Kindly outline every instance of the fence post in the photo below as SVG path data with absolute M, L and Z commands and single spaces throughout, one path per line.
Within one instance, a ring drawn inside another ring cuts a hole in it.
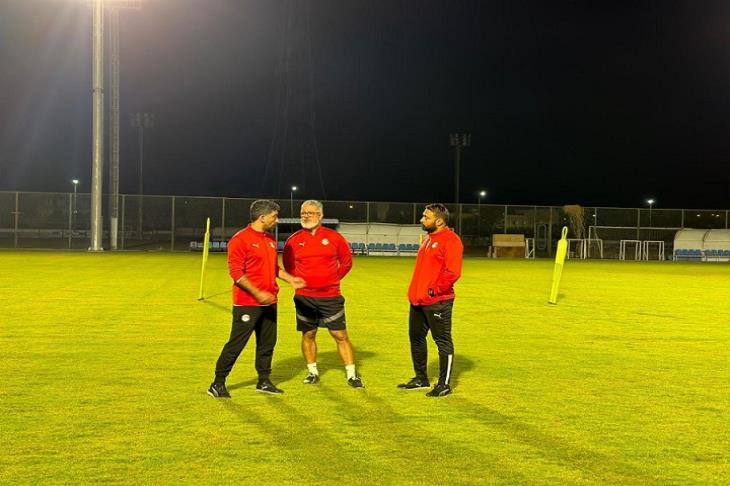
M 681 223 L 680 225 L 681 229 L 684 229 L 684 215 L 685 211 L 683 208 L 681 211 Z
M 640 230 L 641 226 L 640 213 L 641 209 L 639 208 L 637 208 L 637 234 L 636 239 L 638 240 L 642 239 L 640 237 Z
M 175 196 L 172 196 L 171 205 L 171 241 L 170 252 L 174 251 L 175 239 Z
M 506 204 L 504 207 L 503 223 L 504 221 L 504 234 L 507 234 L 508 219 L 507 217 L 508 211 L 508 207 Z

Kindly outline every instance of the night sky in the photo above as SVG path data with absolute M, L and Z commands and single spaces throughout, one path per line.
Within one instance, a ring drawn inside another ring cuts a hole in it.
M 145 133 L 145 194 L 288 197 L 291 184 L 301 187 L 298 196 L 337 200 L 454 201 L 454 151 L 449 145 L 449 132 L 471 132 L 471 145 L 462 152 L 460 201 L 474 204 L 478 189 L 488 189 L 487 203 L 620 206 L 641 207 L 649 196 L 657 200 L 655 207 L 730 208 L 730 1 L 609 1 L 195 0 L 142 0 L 143 10 L 121 13 L 121 193 L 137 193 L 138 138 L 127 117 L 135 111 L 155 113 L 155 127 Z M 91 189 L 91 8 L 88 0 L 1 0 L 0 5 L 0 190 L 71 191 L 71 178 L 80 178 L 82 193 Z

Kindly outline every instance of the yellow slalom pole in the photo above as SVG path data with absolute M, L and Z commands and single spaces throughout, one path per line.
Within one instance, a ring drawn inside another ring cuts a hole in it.
M 207 218 L 206 225 L 206 229 L 204 237 L 203 248 L 203 256 L 202 261 L 200 281 L 199 294 L 198 300 L 204 300 L 204 284 L 205 270 L 208 257 L 209 250 L 210 234 L 210 218 Z
M 564 263 L 567 251 L 567 238 L 568 228 L 563 226 L 562 232 L 562 236 L 558 243 L 555 261 L 554 271 L 551 292 L 549 302 L 551 304 L 557 304 L 557 296 Z

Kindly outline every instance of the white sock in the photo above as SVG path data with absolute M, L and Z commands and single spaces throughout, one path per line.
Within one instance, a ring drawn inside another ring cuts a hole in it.
M 345 368 L 347 374 L 347 378 L 348 380 L 356 376 L 355 365 L 356 364 L 352 364 L 350 365 L 346 365 Z
M 308 363 L 307 366 L 309 373 L 316 375 L 318 375 L 319 374 L 316 361 L 313 363 Z

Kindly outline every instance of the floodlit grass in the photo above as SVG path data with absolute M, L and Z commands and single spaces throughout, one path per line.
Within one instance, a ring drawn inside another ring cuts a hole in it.
M 201 255 L 153 253 L 101 254 L 49 252 L 0 252 L 0 413 L 0 483 L 186 483 L 475 484 L 479 483 L 626 484 L 727 484 L 729 452 L 730 264 L 599 262 L 567 261 L 557 307 L 547 304 L 552 272 L 551 261 L 466 260 L 455 306 L 455 394 L 441 399 L 426 398 L 423 391 L 397 391 L 395 384 L 412 377 L 408 345 L 406 289 L 414 260 L 406 258 L 356 258 L 354 269 L 344 282 L 349 328 L 366 390 L 349 389 L 332 338 L 319 334 L 321 383 L 311 387 L 300 383 L 306 373 L 293 320 L 292 291 L 285 285 L 279 297 L 279 336 L 272 379 L 287 392 L 281 397 L 256 393 L 252 340 L 228 379 L 232 400 L 215 400 L 206 395 L 216 359 L 230 329 L 229 288 L 224 255 L 210 255 L 206 303 L 196 301 Z M 430 342 L 431 379 L 437 374 L 435 346 Z

